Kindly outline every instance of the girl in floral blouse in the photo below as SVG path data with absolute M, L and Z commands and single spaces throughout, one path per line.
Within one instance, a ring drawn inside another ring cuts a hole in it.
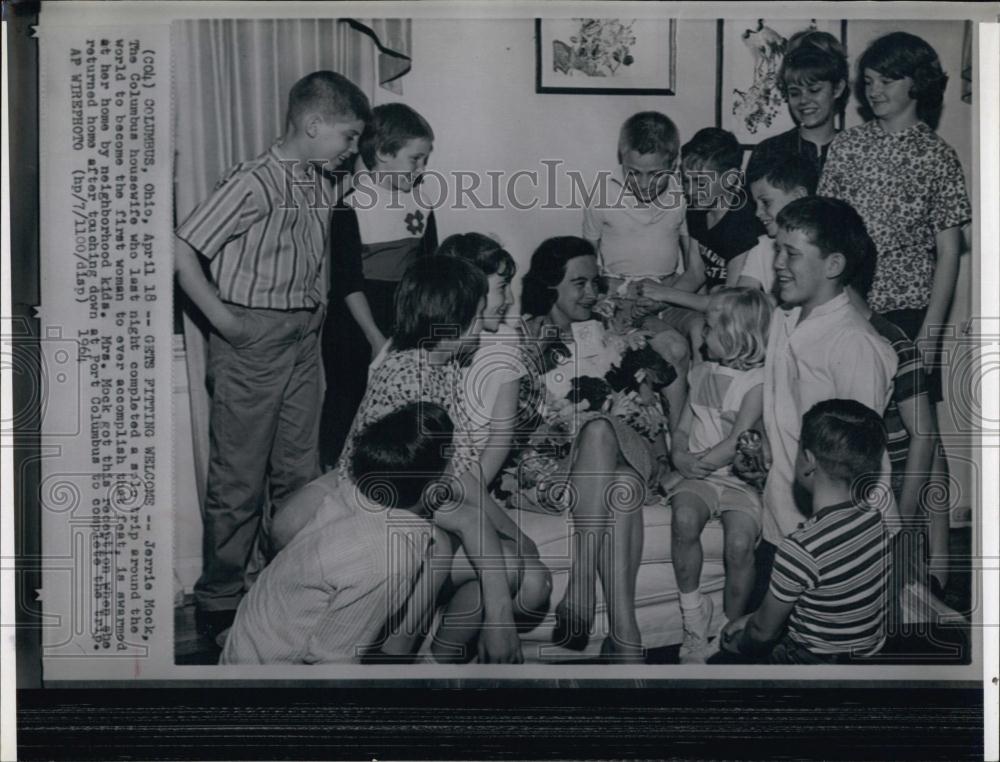
M 872 310 L 899 326 L 913 342 L 923 337 L 925 352 L 935 351 L 926 342 L 935 335 L 931 329 L 945 324 L 955 289 L 962 246 L 962 226 L 970 220 L 971 209 L 965 186 L 963 171 L 955 150 L 933 131 L 940 115 L 947 77 L 934 50 L 923 38 L 899 31 L 876 39 L 860 57 L 855 91 L 869 122 L 841 133 L 832 143 L 817 193 L 849 201 L 860 214 L 877 248 L 877 271 L 867 300 Z M 931 515 L 932 571 L 935 557 L 947 555 L 947 517 Z M 942 401 L 940 366 L 924 363 L 929 368 L 928 391 L 932 402 Z M 934 573 L 938 584 L 947 580 L 943 563 Z M 946 467 L 943 456 L 937 459 L 934 470 L 943 473 Z
M 397 292 L 395 329 L 390 343 L 371 366 L 367 389 L 347 439 L 338 469 L 345 478 L 358 433 L 390 412 L 412 402 L 436 403 L 445 409 L 454 422 L 454 441 L 447 475 L 456 498 L 455 505 L 435 513 L 435 524 L 453 535 L 454 566 L 448 563 L 448 548 L 440 549 L 434 575 L 411 601 L 407 627 L 395 630 L 392 641 L 382 645 L 386 653 L 406 655 L 427 627 L 439 593 L 463 609 L 459 612 L 449 603 L 449 612 L 465 614 L 461 623 L 445 618 L 431 646 L 436 660 L 464 662 L 478 654 L 481 662 L 520 662 L 522 657 L 514 619 L 520 605 L 533 611 L 544 603 L 517 594 L 527 576 L 522 556 L 537 558 L 537 549 L 506 514 L 490 500 L 479 500 L 481 444 L 475 434 L 479 427 L 469 411 L 464 373 L 458 358 L 477 344 L 487 302 L 488 277 L 476 266 L 453 256 L 435 256 L 418 261 L 407 270 Z M 507 570 L 487 568 L 483 561 L 489 557 L 505 559 Z M 533 567 L 543 577 L 536 589 L 545 596 L 544 568 Z M 459 542 L 465 554 L 457 554 Z
M 838 136 L 833 143 L 816 193 L 846 200 L 859 212 L 878 250 L 877 270 L 868 301 L 873 310 L 898 324 L 912 340 L 930 335 L 927 328 L 944 324 L 956 284 L 962 240 L 961 228 L 972 216 L 962 168 L 955 151 L 928 126 L 937 122 L 947 80 L 935 51 L 921 38 L 898 31 L 875 40 L 860 58 L 856 97 L 873 119 Z

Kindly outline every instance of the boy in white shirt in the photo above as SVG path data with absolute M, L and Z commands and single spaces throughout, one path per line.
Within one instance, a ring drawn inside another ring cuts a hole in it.
M 796 199 L 814 195 L 819 180 L 814 167 L 803 158 L 785 156 L 773 162 L 759 165 L 754 175 L 748 176 L 747 181 L 756 209 L 756 216 L 766 229 L 766 235 L 760 236 L 757 245 L 747 252 L 742 269 L 738 276 L 738 285 L 759 288 L 768 293 L 773 293 L 775 284 L 774 260 L 775 256 L 775 239 L 778 233 L 777 217 L 783 208 Z
M 444 409 L 432 403 L 415 401 L 376 421 L 360 434 L 351 460 L 351 479 L 342 481 L 305 528 L 284 548 L 264 570 L 240 604 L 220 658 L 220 664 L 319 663 L 357 663 L 377 649 L 379 639 L 403 613 L 417 583 L 430 584 L 431 544 L 448 541 L 430 522 L 434 507 L 427 498 L 448 462 L 444 454 L 452 442 L 453 424 Z
M 875 266 L 874 247 L 857 212 L 844 201 L 814 196 L 791 201 L 777 216 L 775 271 L 781 308 L 775 311 L 770 328 L 765 367 L 763 416 L 766 439 L 765 461 L 771 461 L 764 492 L 763 536 L 772 560 L 775 547 L 802 524 L 806 518 L 797 506 L 793 490 L 795 461 L 798 451 L 802 417 L 815 403 L 830 399 L 853 399 L 876 411 L 887 409 L 898 359 L 892 347 L 851 304 L 844 288 L 862 268 Z M 898 529 L 898 514 L 889 484 L 889 457 L 883 454 L 882 481 L 877 491 L 879 505 L 890 527 Z
M 663 113 L 648 111 L 634 114 L 621 126 L 618 143 L 619 169 L 598 186 L 598 192 L 587 198 L 584 210 L 583 235 L 597 250 L 602 273 L 608 282 L 611 324 L 622 333 L 638 327 L 653 334 L 650 345 L 674 367 L 681 378 L 686 377 L 690 354 L 685 334 L 687 321 L 694 317 L 688 310 L 667 310 L 659 315 L 637 304 L 642 282 L 654 281 L 694 291 L 694 283 L 688 287 L 682 274 L 688 249 L 688 237 L 685 223 L 686 203 L 677 170 L 681 140 L 674 123 Z M 684 384 L 672 384 L 664 391 L 670 410 L 671 423 L 675 424 L 684 403 Z

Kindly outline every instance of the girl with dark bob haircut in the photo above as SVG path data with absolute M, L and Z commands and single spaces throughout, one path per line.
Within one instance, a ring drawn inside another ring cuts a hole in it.
M 432 349 L 444 338 L 455 338 L 467 332 L 479 313 L 487 290 L 487 281 L 483 271 L 471 264 L 457 258 L 445 256 L 434 256 L 416 261 L 407 271 L 397 290 L 395 301 L 395 330 L 392 337 L 392 351 L 401 351 L 420 348 Z
M 862 108 L 862 115 L 867 121 L 874 116 L 865 82 L 865 70 L 872 70 L 891 80 L 912 79 L 909 96 L 916 101 L 917 118 L 936 129 L 939 120 L 948 77 L 943 70 L 937 52 L 920 37 L 904 32 L 893 32 L 877 39 L 864 52 L 858 62 L 858 74 L 855 84 L 855 94 Z

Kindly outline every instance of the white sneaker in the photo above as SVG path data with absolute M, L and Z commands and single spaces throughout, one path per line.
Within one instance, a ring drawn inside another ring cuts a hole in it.
M 703 595 L 699 609 L 689 610 L 681 609 L 683 629 L 683 639 L 679 652 L 679 664 L 704 664 L 711 653 L 707 653 L 709 628 L 712 618 L 714 606 L 710 598 Z

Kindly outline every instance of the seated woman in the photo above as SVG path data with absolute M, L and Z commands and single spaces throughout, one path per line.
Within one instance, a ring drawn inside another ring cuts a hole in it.
M 547 604 L 547 572 L 536 562 L 527 570 L 521 558 L 538 556 L 532 542 L 522 535 L 506 513 L 490 500 L 483 500 L 475 426 L 465 400 L 465 375 L 458 358 L 475 348 L 486 305 L 487 278 L 481 270 L 454 257 L 436 256 L 415 262 L 401 281 L 396 298 L 396 328 L 390 343 L 372 365 L 368 385 L 337 468 L 294 494 L 276 517 L 272 534 L 277 549 L 288 543 L 311 518 L 321 501 L 347 473 L 357 434 L 369 424 L 408 403 L 422 401 L 441 405 L 455 424 L 454 445 L 447 474 L 451 479 L 451 495 L 442 498 L 451 505 L 437 509 L 434 524 L 454 535 L 453 553 L 459 543 L 464 552 L 453 566 L 451 557 L 437 557 L 434 566 L 446 571 L 422 580 L 407 614 L 407 625 L 382 646 L 385 653 L 406 655 L 427 625 L 439 592 L 450 594 L 468 615 L 461 621 L 445 621 L 440 646 L 434 653 L 441 660 L 466 661 L 474 655 L 469 647 L 477 640 L 480 660 L 494 662 L 519 662 L 522 656 L 514 622 L 515 608 L 511 596 L 524 587 L 537 593 L 517 596 L 519 613 L 530 613 Z
M 522 299 L 525 335 L 524 350 L 532 371 L 522 386 L 522 406 L 537 413 L 531 428 L 518 430 L 513 464 L 501 474 L 499 493 L 508 495 L 512 506 L 546 512 L 570 511 L 574 525 L 569 578 L 565 596 L 556 607 L 555 643 L 578 651 L 586 647 L 595 618 L 597 577 L 601 582 L 608 612 L 609 636 L 602 645 L 602 654 L 617 661 L 642 661 L 642 641 L 635 615 L 635 586 L 643 545 L 642 507 L 665 466 L 664 436 L 667 422 L 657 394 L 672 382 L 684 383 L 639 334 L 623 337 L 605 333 L 593 310 L 602 292 L 594 247 L 580 237 L 556 237 L 543 242 L 535 252 L 524 280 Z

